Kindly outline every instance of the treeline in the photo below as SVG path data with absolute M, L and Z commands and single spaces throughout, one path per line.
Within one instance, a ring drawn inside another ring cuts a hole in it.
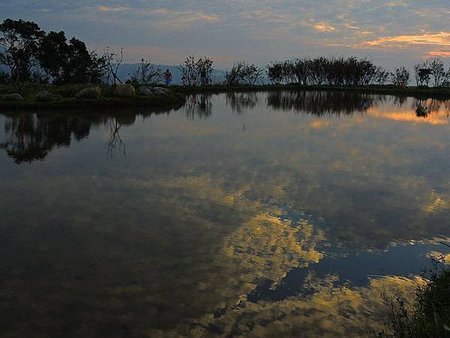
M 100 83 L 106 72 L 108 58 L 89 51 L 84 43 L 74 37 L 68 41 L 64 32 L 45 32 L 34 22 L 19 20 L 5 19 L 0 25 L 0 63 L 8 68 L 9 72 L 0 74 L 1 82 L 17 83 L 30 81 L 44 83 L 52 82 L 56 84 L 69 83 Z
M 34 22 L 19 20 L 5 19 L 0 25 L 0 65 L 7 66 L 8 72 L 0 72 L 0 83 L 17 83 L 30 82 L 61 84 L 105 83 L 112 84 L 123 83 L 117 75 L 123 59 L 123 49 L 118 54 L 106 47 L 101 55 L 94 51 L 89 51 L 85 43 L 74 37 L 68 40 L 64 32 L 45 32 Z M 334 57 L 300 58 L 282 61 L 274 61 L 265 67 L 261 67 L 243 62 L 237 62 L 226 72 L 223 84 L 229 86 L 256 85 L 266 83 L 280 84 L 344 86 L 360 86 L 393 84 L 399 86 L 407 86 L 413 75 L 417 86 L 434 87 L 450 86 L 450 68 L 446 69 L 442 60 L 436 59 L 418 63 L 412 73 L 404 67 L 398 67 L 392 72 L 376 65 L 369 59 L 361 59 L 353 57 Z M 196 58 L 190 55 L 178 68 L 182 75 L 182 84 L 186 86 L 194 86 L 218 83 L 212 78 L 214 61 L 207 57 Z M 147 60 L 142 59 L 133 73 L 129 75 L 128 82 L 136 85 L 160 83 L 163 79 L 163 71 Z

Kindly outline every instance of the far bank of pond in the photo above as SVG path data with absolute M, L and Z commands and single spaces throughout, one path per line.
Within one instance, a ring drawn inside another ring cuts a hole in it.
M 190 86 L 176 86 L 167 87 L 145 86 L 136 88 L 136 94 L 129 97 L 119 97 L 114 94 L 115 86 L 107 86 L 95 87 L 83 85 L 40 86 L 32 84 L 20 86 L 8 86 L 0 87 L 0 109 L 37 110 L 73 109 L 110 108 L 148 107 L 154 109 L 176 109 L 185 104 L 187 95 L 205 94 L 276 91 L 315 91 L 350 92 L 361 94 L 368 94 L 391 95 L 401 97 L 413 97 L 424 100 L 429 98 L 445 100 L 450 98 L 450 88 L 444 87 L 435 88 L 425 87 L 406 87 L 402 88 L 393 85 L 373 86 L 317 86 L 272 84 L 264 85 L 229 86 L 225 85 Z M 94 97 L 76 97 L 80 91 L 91 88 L 98 88 L 99 94 Z M 50 95 L 50 100 L 40 100 L 36 97 L 43 92 Z

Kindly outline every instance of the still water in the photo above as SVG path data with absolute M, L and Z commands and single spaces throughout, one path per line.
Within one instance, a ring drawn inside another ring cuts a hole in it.
M 0 337 L 47 337 L 298 336 L 365 336 L 370 329 L 382 329 L 388 302 L 399 294 L 411 300 L 423 269 L 431 267 L 430 255 L 447 254 L 450 235 L 450 102 L 335 92 L 269 92 L 192 96 L 182 109 L 164 112 L 138 111 L 112 112 L 0 113 Z

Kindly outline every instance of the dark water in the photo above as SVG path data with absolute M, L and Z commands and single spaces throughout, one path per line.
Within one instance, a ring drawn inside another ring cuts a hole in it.
M 446 244 L 450 236 L 450 102 L 332 92 L 273 92 L 191 97 L 186 106 L 177 111 L 16 113 L 0 112 L 0 337 L 109 337 L 236 336 L 364 336 L 369 328 L 380 328 L 387 302 L 399 294 L 411 299 L 423 269 L 431 266 L 429 255 L 450 254 Z

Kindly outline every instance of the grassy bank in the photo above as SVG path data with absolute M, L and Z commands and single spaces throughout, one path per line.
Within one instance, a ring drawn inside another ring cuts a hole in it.
M 156 109 L 167 108 L 175 108 L 179 107 L 185 103 L 185 94 L 171 90 L 166 93 L 144 96 L 138 95 L 128 98 L 119 98 L 114 95 L 114 88 L 111 86 L 100 86 L 101 95 L 96 98 L 76 98 L 75 95 L 81 90 L 90 87 L 89 85 L 72 85 L 52 86 L 33 84 L 26 84 L 19 86 L 0 86 L 0 110 L 49 110 L 62 109 L 64 110 L 100 108 L 120 108 L 147 107 Z M 36 99 L 36 95 L 43 90 L 58 96 L 58 97 L 48 102 L 40 102 Z M 1 100 L 1 95 L 14 93 L 20 94 L 24 99 L 20 101 L 13 101 L 5 99 Z

